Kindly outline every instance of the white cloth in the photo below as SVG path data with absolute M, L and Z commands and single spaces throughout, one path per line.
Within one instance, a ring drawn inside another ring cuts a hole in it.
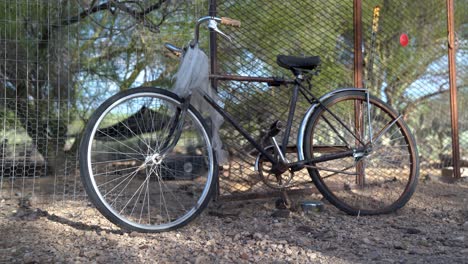
M 192 48 L 189 46 L 183 56 L 177 72 L 174 77 L 176 80 L 172 91 L 180 97 L 182 98 L 186 98 L 191 95 L 190 103 L 200 112 L 209 114 L 211 121 L 212 133 L 212 146 L 215 151 L 218 162 L 220 164 L 227 162 L 228 155 L 226 151 L 222 149 L 222 142 L 219 135 L 219 129 L 224 121 L 223 117 L 206 102 L 203 98 L 203 94 L 206 94 L 214 100 L 217 101 L 219 100 L 217 93 L 212 89 L 209 78 L 209 60 L 206 54 L 197 45 Z

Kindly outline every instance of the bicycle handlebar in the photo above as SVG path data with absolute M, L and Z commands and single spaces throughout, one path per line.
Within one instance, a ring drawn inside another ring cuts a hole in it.
M 221 24 L 230 26 L 239 27 L 241 26 L 241 22 L 238 20 L 233 19 L 226 17 L 219 18 L 219 17 L 206 16 L 199 19 L 198 20 L 196 24 L 194 38 L 191 42 L 190 44 L 192 47 L 196 45 L 199 41 L 199 29 L 201 24 L 205 22 L 210 21 L 209 27 L 229 39 L 229 37 L 219 30 L 216 26 L 216 22 L 220 22 Z

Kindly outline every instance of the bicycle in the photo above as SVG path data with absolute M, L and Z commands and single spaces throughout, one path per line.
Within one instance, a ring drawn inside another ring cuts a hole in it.
M 273 85 L 293 86 L 288 118 L 285 125 L 278 121 L 273 123 L 262 140 L 256 140 L 228 113 L 211 98 L 205 94 L 202 98 L 220 114 L 248 141 L 258 150 L 255 167 L 261 177 L 274 188 L 284 190 L 290 187 L 295 172 L 306 168 L 317 188 L 329 202 L 350 215 L 369 215 L 389 213 L 403 207 L 414 193 L 419 175 L 419 161 L 416 143 L 408 127 L 401 116 L 383 101 L 371 95 L 367 89 L 351 88 L 339 89 L 318 97 L 311 92 L 312 77 L 317 71 L 321 59 L 316 56 L 306 58 L 278 55 L 277 60 L 279 66 L 291 70 L 296 78 L 292 80 L 276 78 L 250 77 L 247 81 L 267 82 Z M 211 141 L 211 134 L 206 122 L 201 115 L 190 103 L 190 98 L 180 98 L 169 90 L 151 87 L 141 87 L 120 92 L 108 99 L 94 112 L 86 126 L 80 149 L 80 167 L 82 180 L 89 197 L 98 210 L 110 221 L 123 228 L 143 232 L 156 232 L 172 230 L 184 226 L 200 214 L 207 205 L 214 191 L 218 175 L 218 165 Z M 297 161 L 289 161 L 285 155 L 290 148 L 289 141 L 296 104 L 300 94 L 312 105 L 305 114 L 300 125 L 297 138 Z M 198 43 L 200 25 L 208 22 L 211 29 L 225 36 L 217 27 L 217 23 L 238 27 L 241 22 L 231 19 L 206 16 L 199 19 L 195 27 L 195 37 L 185 49 L 191 48 Z M 176 54 L 184 53 L 182 49 L 168 43 L 167 48 Z M 279 144 L 275 137 L 283 131 L 283 139 Z M 224 76 L 210 75 L 214 79 L 222 80 Z

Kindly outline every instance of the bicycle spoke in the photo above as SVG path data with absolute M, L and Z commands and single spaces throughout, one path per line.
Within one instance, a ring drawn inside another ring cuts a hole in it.
M 132 134 L 138 139 L 142 140 L 140 141 L 142 142 L 147 146 L 150 151 L 151 149 L 150 144 L 149 146 L 146 142 L 130 128 L 126 125 L 124 124 L 126 123 L 121 122 L 131 133 Z M 139 149 L 141 153 L 143 153 L 145 152 L 140 148 Z M 136 121 L 138 127 L 139 127 L 138 123 L 140 122 Z M 141 128 L 139 128 L 140 132 L 142 132 Z
M 129 181 L 119 193 L 116 197 L 116 200 L 118 197 L 129 184 L 135 176 L 137 174 L 138 170 L 135 171 L 129 174 L 129 176 L 123 181 L 122 181 L 109 191 L 102 196 L 105 197 L 110 193 L 121 185 L 126 179 L 130 179 Z M 114 202 L 111 204 L 115 203 L 115 199 Z
M 103 183 L 97 185 L 98 187 L 102 187 L 109 184 L 119 180 L 123 178 L 128 178 L 128 174 L 129 175 L 133 173 L 131 172 L 127 174 L 113 179 L 109 181 L 107 181 Z
M 391 122 L 390 122 L 380 131 L 375 135 L 377 136 L 374 136 L 375 140 L 375 141 L 379 141 L 379 140 L 384 133 L 390 129 L 390 127 L 394 125 L 402 116 L 400 114 L 400 116 Z
M 93 154 L 122 154 L 130 158 L 135 160 L 135 157 L 130 155 L 134 155 L 136 153 L 122 152 L 118 151 L 118 150 L 110 146 L 106 146 L 104 147 L 113 150 L 115 150 L 115 152 L 97 151 L 92 151 Z M 141 157 L 146 157 L 143 154 L 139 153 L 136 154 L 141 155 Z
M 122 163 L 126 161 L 136 161 L 133 159 L 117 159 L 115 160 L 103 161 L 97 162 L 93 162 L 92 165 L 99 165 L 111 163 Z
M 111 136 L 106 133 L 102 133 L 108 136 L 112 139 L 119 143 L 120 143 L 131 150 L 135 151 L 136 153 L 140 153 L 139 152 L 125 144 L 124 144 L 120 141 Z M 99 129 L 98 131 L 100 131 Z
M 141 165 L 139 166 L 134 166 L 123 169 L 119 169 L 110 171 L 106 171 L 101 173 L 95 173 L 94 176 L 107 175 L 110 173 L 114 173 L 122 171 L 134 169 L 142 167 L 141 166 Z M 136 171 L 138 171 L 137 169 Z
M 137 193 L 138 191 L 141 195 L 141 190 L 142 190 L 145 183 L 148 179 L 148 177 L 146 177 L 146 178 L 143 182 L 137 189 L 132 196 L 123 207 L 121 211 L 119 212 L 122 213 L 123 211 L 135 196 Z M 131 216 L 131 213 L 130 214 Z
M 167 206 L 166 200 L 164 194 L 163 188 L 162 187 L 161 182 L 163 182 L 162 178 L 160 174 L 162 172 L 158 171 L 157 175 L 158 177 L 158 181 L 160 192 L 161 197 L 162 199 L 162 203 L 164 206 L 164 210 L 166 214 L 167 218 L 167 219 L 170 223 L 171 220 Z

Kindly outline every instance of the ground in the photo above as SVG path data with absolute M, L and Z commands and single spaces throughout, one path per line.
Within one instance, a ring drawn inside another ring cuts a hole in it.
M 303 212 L 299 210 L 292 211 L 289 215 L 272 216 L 276 209 L 274 199 L 216 203 L 212 203 L 203 214 L 187 226 L 179 230 L 160 234 L 144 234 L 124 232 L 107 221 L 86 201 L 66 201 L 45 205 L 23 200 L 20 207 L 15 199 L 0 199 L 0 263 L 85 263 L 89 262 L 104 263 L 262 263 L 468 263 L 468 182 L 464 181 L 448 185 L 433 178 L 420 181 L 417 191 L 406 207 L 393 214 L 371 217 L 359 217 L 345 215 L 326 202 L 322 212 Z M 312 197 L 293 197 L 296 202 Z

